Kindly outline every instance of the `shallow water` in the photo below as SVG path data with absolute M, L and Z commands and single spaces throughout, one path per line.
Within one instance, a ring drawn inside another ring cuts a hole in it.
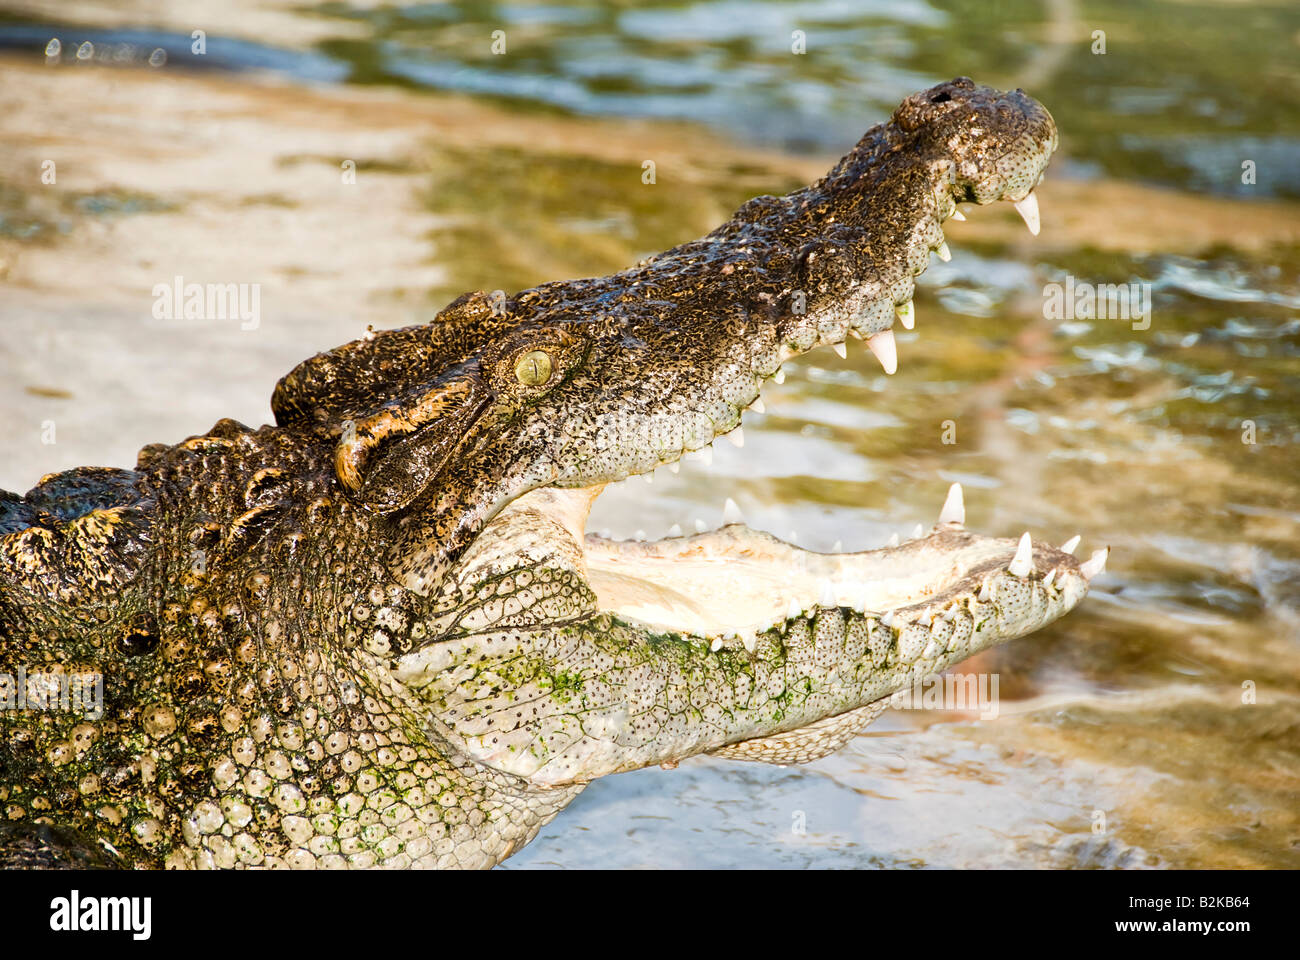
M 844 361 L 828 351 L 787 365 L 787 382 L 765 388 L 766 413 L 746 416 L 744 450 L 719 443 L 712 461 L 614 486 L 598 502 L 590 528 L 662 537 L 674 523 L 720 522 L 723 496 L 735 498 L 751 524 L 819 550 L 869 547 L 933 522 L 950 481 L 965 485 L 969 524 L 985 532 L 1112 546 L 1108 568 L 1080 609 L 1047 630 L 969 661 L 962 670 L 1000 676 L 1000 716 L 892 710 L 838 754 L 805 767 L 782 769 L 704 759 L 599 780 L 506 866 L 1300 866 L 1300 248 L 1292 241 L 1190 248 L 1171 226 L 1162 245 L 1103 232 L 1067 247 L 1051 241 L 1053 221 L 1065 230 L 1093 213 L 1086 195 L 1061 211 L 1045 207 L 1040 241 L 983 232 L 977 222 L 1007 215 L 983 208 L 947 231 L 954 261 L 934 264 L 918 284 L 916 332 L 898 331 L 900 371 L 891 378 L 855 343 Z M 771 145 L 839 153 L 907 93 L 960 72 L 997 84 L 1023 83 L 1057 116 L 1064 146 L 1048 177 L 1128 177 L 1172 187 L 1152 207 L 1155 234 L 1193 190 L 1225 197 L 1223 211 L 1290 217 L 1247 200 L 1296 195 L 1300 160 L 1295 8 L 1282 5 L 781 2 L 749 6 L 706 2 L 625 7 L 464 3 L 360 10 L 333 3 L 300 15 L 355 31 L 276 63 L 274 36 L 260 39 L 277 69 L 343 63 L 359 82 L 469 91 L 513 108 L 685 118 Z M 657 189 L 640 186 L 635 160 L 584 143 L 482 142 L 467 134 L 433 137 L 417 151 L 371 164 L 412 183 L 429 224 L 424 255 L 437 272 L 383 303 L 384 326 L 417 322 L 464 289 L 518 289 L 544 280 L 605 272 L 708 230 L 746 197 L 796 187 L 802 174 L 738 145 L 662 165 Z M 130 449 L 202 430 L 223 413 L 262 419 L 272 383 L 294 360 L 359 333 L 359 319 L 291 314 L 249 348 L 194 336 L 143 342 L 105 289 L 66 289 L 57 314 L 22 286 L 6 312 L 5 363 L 28 393 L 5 410 L 17 423 L 87 388 L 67 371 L 94 358 L 119 444 L 104 454 L 97 438 L 40 451 L 6 439 L 0 485 L 24 490 L 44 471 L 100 458 L 129 466 Z M 114 189 L 113 143 L 104 146 L 107 187 L 83 190 L 52 208 L 10 174 L 0 173 L 0 240 L 15 264 L 56 256 L 67 239 L 188 214 L 199 186 Z M 1121 319 L 1051 316 L 1044 306 L 1047 283 L 1149 283 L 1150 328 Z M 148 433 L 152 376 L 181 391 L 216 342 L 229 368 L 172 436 Z M 310 290 L 343 299 L 359 268 L 344 261 L 323 278 L 324 241 L 299 236 L 302 272 L 279 277 L 282 303 Z M 235 181 L 202 183 L 202 202 L 247 203 Z M 244 218 L 271 204 L 290 220 L 308 209 L 266 188 Z M 486 37 L 498 24 L 508 31 L 511 56 L 492 58 Z M 788 54 L 789 31 L 806 23 L 810 55 Z M 1087 50 L 1094 22 L 1109 30 L 1105 56 Z M 1258 183 L 1241 183 L 1241 159 L 1257 160 Z M 235 146 L 209 142 L 215 168 Z M 119 242 L 96 254 L 129 262 Z

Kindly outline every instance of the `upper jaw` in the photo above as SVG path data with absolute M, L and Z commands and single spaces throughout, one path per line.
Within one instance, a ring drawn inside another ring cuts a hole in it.
M 721 357 L 718 372 L 703 368 L 701 380 L 727 379 L 728 386 L 705 388 L 715 430 L 678 450 L 665 450 L 647 469 L 674 462 L 683 454 L 709 444 L 720 435 L 743 445 L 741 423 L 745 409 L 761 405 L 760 390 L 769 378 L 782 382 L 785 361 L 826 345 L 845 356 L 847 338 L 863 339 L 887 375 L 897 372 L 899 361 L 894 325 L 915 329 L 914 280 L 927 269 L 932 256 L 951 259 L 943 228 L 948 219 L 965 220 L 958 202 L 986 205 L 1000 200 L 1012 203 L 1034 237 L 1041 231 L 1036 186 L 1040 183 L 1057 143 L 1055 125 L 1045 108 L 1018 90 L 1003 94 L 970 85 L 976 97 L 985 96 L 1012 112 L 1021 130 L 1004 154 L 971 171 L 956 153 L 942 152 L 928 163 L 925 177 L 898 177 L 899 154 L 874 143 L 872 130 L 823 182 L 783 199 L 789 202 L 807 192 L 820 202 L 787 203 L 787 207 L 808 206 L 810 211 L 777 218 L 763 234 L 778 251 L 792 251 L 793 267 L 770 271 L 783 288 L 759 290 L 740 312 L 760 320 L 739 325 L 739 341 Z M 730 238 L 726 226 L 714 232 L 719 244 L 729 243 L 740 252 L 719 269 L 733 282 L 746 273 L 762 274 L 767 267 L 761 257 L 755 258 L 752 232 L 740 232 Z M 753 381 L 739 387 L 732 373 L 739 357 L 748 367 Z M 917 96 L 927 98 L 949 86 L 963 87 L 960 80 Z M 736 294 L 742 301 L 748 293 L 742 284 Z M 889 141 L 890 129 L 874 138 Z M 779 313 L 774 323 L 760 318 Z M 903 210 L 900 216 L 877 215 Z

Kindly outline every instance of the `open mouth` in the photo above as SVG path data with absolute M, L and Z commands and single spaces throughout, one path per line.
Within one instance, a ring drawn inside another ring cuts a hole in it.
M 934 527 L 905 541 L 855 553 L 815 553 L 745 526 L 735 503 L 728 499 L 722 528 L 691 536 L 671 535 L 659 541 L 618 541 L 584 532 L 585 517 L 600 488 L 544 490 L 549 509 L 564 515 L 564 522 L 582 548 L 588 579 L 602 610 L 654 630 L 707 638 L 715 650 L 731 647 L 753 649 L 756 636 L 819 610 L 845 606 L 896 631 L 924 631 L 928 654 L 960 610 L 979 606 L 995 641 L 1030 632 L 1073 608 L 1105 565 L 1108 549 L 1096 550 L 1086 562 L 1074 558 L 1078 535 L 1058 547 L 1032 540 L 1028 532 L 1018 539 L 992 539 L 967 530 L 961 484 L 952 484 Z M 886 373 L 897 371 L 898 359 L 892 328 L 864 338 Z M 1032 189 L 1019 198 L 1010 198 L 1033 235 L 1039 233 L 1039 207 Z M 859 336 L 859 328 L 850 322 L 839 332 L 830 329 L 821 343 L 845 356 L 845 336 Z M 911 298 L 896 304 L 896 317 L 907 330 L 916 327 Z M 738 446 L 745 443 L 739 426 L 721 435 Z M 932 252 L 948 261 L 948 248 L 941 235 Z M 709 462 L 711 445 L 684 455 Z M 947 215 L 966 220 L 954 203 Z M 755 397 L 749 408 L 762 412 L 762 399 Z M 770 379 L 782 380 L 779 368 Z M 666 464 L 675 473 L 679 462 Z
M 824 554 L 806 550 L 745 525 L 734 503 L 728 499 L 722 528 L 684 537 L 677 528 L 665 539 L 618 541 L 584 532 L 590 505 L 604 487 L 546 488 L 525 495 L 503 513 L 507 518 L 520 509 L 542 512 L 562 522 L 580 548 L 587 578 L 601 611 L 654 631 L 703 638 L 714 651 L 731 648 L 753 651 L 758 636 L 823 610 L 845 608 L 865 616 L 868 632 L 878 625 L 905 639 L 902 650 L 920 660 L 949 662 L 1006 639 L 1033 631 L 1070 610 L 1086 593 L 1090 581 L 1104 568 L 1108 550 L 1096 550 L 1087 561 L 1076 561 L 1077 536 L 1057 547 L 1031 539 L 1029 532 L 1017 539 L 988 538 L 966 530 L 962 488 L 953 483 L 932 529 L 869 551 Z M 888 374 L 898 369 L 892 328 L 863 337 Z M 823 325 L 820 343 L 845 356 L 845 336 L 862 334 L 852 318 L 838 327 Z M 1032 190 L 1012 201 L 1034 235 L 1039 229 L 1038 204 Z M 910 298 L 896 305 L 896 318 L 909 330 L 915 326 L 915 315 Z M 683 458 L 709 461 L 711 444 L 683 454 Z M 743 436 L 740 425 L 721 435 L 741 447 Z M 931 251 L 948 260 L 942 233 Z M 761 398 L 755 397 L 749 408 L 762 411 Z M 965 219 L 953 204 L 947 216 Z M 962 639 L 961 622 L 973 624 Z M 782 359 L 804 352 L 788 348 Z M 769 378 L 782 382 L 779 367 Z M 676 472 L 678 461 L 664 464 Z

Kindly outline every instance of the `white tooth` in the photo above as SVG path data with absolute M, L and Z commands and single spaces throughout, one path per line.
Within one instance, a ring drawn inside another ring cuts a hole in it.
M 913 301 L 910 300 L 905 303 L 896 306 L 896 313 L 903 327 L 909 330 L 913 329 L 915 325 L 915 315 Z
M 786 619 L 796 619 L 802 616 L 802 608 L 798 602 L 792 598 L 789 605 L 786 616 Z
M 951 219 L 964 222 L 967 219 L 964 215 L 959 209 L 955 208 L 951 215 Z
M 721 638 L 715 638 L 712 642 L 710 648 L 712 652 L 716 652 L 722 648 L 723 642 Z
M 1013 575 L 1022 578 L 1028 576 L 1033 570 L 1032 543 L 1029 533 L 1025 532 L 1020 539 L 1015 555 L 1008 568 L 1009 572 Z
M 783 384 L 785 380 L 785 375 L 783 369 L 778 369 L 772 378 L 776 384 Z
M 634 532 L 634 539 L 638 541 L 645 541 L 647 538 L 647 533 L 643 530 L 639 529 Z
M 724 436 L 737 448 L 742 448 L 744 445 L 744 438 L 743 429 L 739 425 Z
M 914 539 L 921 539 L 924 535 L 924 531 L 923 526 L 919 523 L 917 523 L 913 530 L 911 538 Z
M 732 498 L 727 498 L 724 505 L 723 516 L 723 525 L 738 523 L 743 523 L 744 519 L 740 509 Z
M 683 530 L 679 524 L 674 524 L 669 531 L 669 537 L 681 537 L 683 534 Z
M 750 406 L 753 411 L 757 413 L 765 413 L 765 406 L 760 398 L 757 396 Z
M 756 650 L 756 635 L 744 635 L 739 638 L 746 651 L 752 653 Z
M 895 547 L 899 546 L 900 542 L 899 534 L 896 532 L 891 535 L 887 545 L 890 547 Z
M 891 375 L 896 372 L 898 364 L 896 344 L 892 330 L 886 330 L 875 334 L 867 339 L 867 345 L 871 351 L 881 363 L 885 373 Z
M 1072 555 L 1075 550 L 1081 541 L 1081 535 L 1075 535 L 1063 544 L 1060 548 L 1062 552 Z
M 704 521 L 700 518 L 696 518 L 693 523 L 695 529 L 697 533 L 704 533 L 708 528 Z
M 852 609 L 857 613 L 861 614 L 865 612 L 865 603 L 862 599 L 852 604 Z
M 885 626 L 891 628 L 895 625 L 895 619 L 893 611 L 886 611 L 880 618 L 880 622 Z
M 938 520 L 938 524 L 950 523 L 965 524 L 965 514 L 963 492 L 960 483 L 953 483 L 949 490 Z
M 1057 571 L 1054 569 L 1049 572 L 1043 581 L 1044 587 L 1050 587 L 1054 580 Z
M 1039 209 L 1036 194 L 1031 191 L 1026 197 L 1014 204 L 1015 209 L 1020 213 L 1032 235 L 1037 236 L 1040 231 L 1040 224 Z
M 1094 578 L 1104 570 L 1108 556 L 1109 548 L 1094 551 L 1089 560 L 1080 565 L 1080 572 L 1086 579 L 1090 580 Z
M 706 446 L 699 449 L 700 461 L 707 467 L 711 466 L 713 457 L 712 448 L 711 446 Z
M 835 352 L 842 358 L 847 358 L 847 348 L 845 342 L 840 342 L 833 345 Z
M 991 598 L 991 593 L 988 580 L 984 580 L 981 585 L 981 588 L 978 594 L 978 600 L 982 602 L 986 602 Z
M 644 481 L 648 484 L 653 484 L 653 472 L 649 472 L 642 475 Z
M 833 553 L 838 553 L 842 552 L 843 545 L 842 540 L 837 539 L 834 544 L 832 548 Z
M 678 474 L 680 471 L 680 461 L 674 461 L 669 464 L 670 471 L 674 474 Z
M 942 261 L 947 262 L 951 260 L 951 254 L 945 240 L 938 247 L 936 251 L 937 255 Z
M 603 528 L 599 531 L 599 536 L 604 539 L 608 540 L 611 536 L 611 529 L 607 527 Z
M 828 581 L 823 581 L 820 602 L 820 606 L 828 608 L 832 608 L 837 606 L 836 596 L 832 584 Z

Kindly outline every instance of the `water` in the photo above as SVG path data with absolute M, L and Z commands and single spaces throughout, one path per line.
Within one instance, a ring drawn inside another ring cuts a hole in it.
M 343 148 L 365 108 L 316 109 L 311 134 L 295 133 L 278 93 L 249 86 L 247 106 L 231 106 L 230 86 L 187 87 L 186 101 L 222 112 L 226 136 L 206 139 L 202 181 L 148 178 L 128 144 L 180 106 L 120 98 L 109 135 L 92 140 L 108 186 L 79 185 L 57 204 L 0 168 L 0 253 L 13 270 L 0 355 L 14 376 L 0 403 L 16 425 L 57 415 L 67 431 L 56 447 L 35 447 L 19 429 L 0 446 L 0 486 L 26 490 L 42 472 L 91 462 L 129 465 L 134 448 L 199 431 L 223 414 L 264 421 L 271 383 L 301 357 L 377 326 L 417 323 L 456 294 L 609 271 L 708 230 L 749 195 L 787 190 L 814 176 L 905 94 L 955 74 L 1028 89 L 1054 111 L 1063 147 L 1043 189 L 1044 235 L 1031 242 L 1009 211 L 982 209 L 948 231 L 954 262 L 934 264 L 918 286 L 916 332 L 898 332 L 900 373 L 886 378 L 865 349 L 803 358 L 765 392 L 766 414 L 747 414 L 743 451 L 720 443 L 713 462 L 618 485 L 599 500 L 590 526 L 622 536 L 720 520 L 723 495 L 735 497 L 751 524 L 819 550 L 872 546 L 934 520 L 948 483 L 962 481 L 973 528 L 1111 546 L 1109 567 L 1079 610 L 1033 637 L 982 655 L 963 669 L 1001 676 L 1001 716 L 892 711 L 838 754 L 803 768 L 780 769 L 702 759 L 596 782 L 508 866 L 1300 866 L 1300 241 L 1296 230 L 1300 164 L 1300 17 L 1294 7 L 1086 3 L 801 2 L 601 5 L 457 3 L 374 8 L 332 3 L 291 15 L 325 37 L 305 44 L 213 23 L 230 71 L 270 67 L 340 102 L 405 86 L 455 118 L 420 140 L 377 139 Z M 174 270 L 160 235 L 204 264 L 224 223 L 249 247 L 219 255 L 236 277 L 265 277 L 268 323 L 253 339 L 217 329 L 138 336 L 139 286 Z M 1149 284 L 1150 328 L 1122 319 L 1047 316 L 1044 285 L 1072 282 Z M 296 194 L 343 149 L 367 151 L 364 169 L 404 189 L 365 194 L 374 219 L 329 191 Z M 111 39 L 90 8 L 75 25 L 0 24 L 0 41 L 37 59 L 48 32 Z M 172 23 L 136 24 L 132 43 L 169 43 L 169 70 L 185 71 L 184 33 Z M 610 127 L 601 115 L 691 121 L 736 141 L 723 145 L 671 126 Z M 125 84 L 127 67 L 62 64 L 45 82 L 76 90 L 92 68 Z M 281 157 L 250 181 L 216 175 L 261 149 Z M 29 278 L 47 261 L 45 276 L 100 276 L 48 295 Z M 45 149 L 34 129 L 5 146 L 26 159 Z M 640 185 L 639 162 L 659 157 L 660 185 Z M 445 90 L 475 97 L 468 111 L 432 97 Z M 396 114 L 392 129 L 423 130 L 427 120 Z M 508 55 L 491 54 L 491 30 L 506 30 Z M 806 30 L 808 54 L 789 53 L 792 30 Z M 1106 54 L 1091 53 L 1091 30 L 1105 27 Z M 132 241 L 87 247 L 96 230 Z M 312 216 L 313 235 L 276 233 Z M 1242 161 L 1255 161 L 1256 183 L 1242 182 Z M 380 274 L 365 298 L 354 287 Z

